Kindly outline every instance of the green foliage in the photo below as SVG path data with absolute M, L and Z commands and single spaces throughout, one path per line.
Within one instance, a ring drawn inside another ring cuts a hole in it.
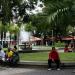
M 43 14 L 36 14 L 38 15 L 33 15 L 31 16 L 32 20 L 32 25 L 36 27 L 37 29 L 37 34 L 40 33 L 46 34 L 45 33 L 50 29 L 50 26 L 47 21 L 47 16 Z
M 16 26 L 12 24 L 8 26 L 8 31 L 11 33 L 15 33 L 16 35 L 19 31 L 19 28 L 16 24 Z
M 31 21 L 29 24 L 28 22 L 25 26 L 25 30 L 29 32 L 30 31 L 32 31 L 32 26 Z
M 6 25 L 4 26 L 0 20 L 0 32 L 3 32 L 1 31 L 6 32 L 8 31 L 8 27 Z
M 0 19 L 5 26 L 7 22 L 8 23 L 9 22 L 10 24 L 10 20 L 11 21 L 13 16 L 12 9 L 14 10 L 15 13 L 17 10 L 17 8 L 19 12 L 17 17 L 16 18 L 19 16 L 22 18 L 23 18 L 23 16 L 27 14 L 25 9 L 30 9 L 28 10 L 32 9 L 30 10 L 34 9 L 34 2 L 36 2 L 35 5 L 37 2 L 37 0 L 28 0 L 29 2 L 27 4 L 26 0 L 22 1 L 24 0 L 0 0 L 0 8 L 1 12 L 0 13 L 0 18 L 2 19 Z M 13 8 L 14 8 L 15 9 L 13 9 Z
M 67 30 L 68 34 L 69 34 L 73 32 L 74 32 L 74 26 L 73 28 L 70 24 L 67 28 Z
M 31 31 L 32 33 L 35 29 L 35 32 L 37 30 L 35 26 L 34 27 L 30 21 L 29 23 L 25 24 L 25 30 L 29 32 Z
M 20 15 L 20 18 L 18 22 L 19 24 L 19 21 L 22 21 L 22 19 L 26 21 L 24 22 L 27 23 L 26 27 L 27 29 L 25 30 L 29 31 L 33 31 L 34 29 L 38 32 L 36 33 L 43 33 L 45 35 L 46 33 L 52 31 L 50 30 L 54 30 L 54 31 L 56 35 L 59 34 L 59 33 L 64 35 L 64 32 L 66 35 L 68 25 L 70 25 L 74 26 L 75 22 L 75 14 L 74 16 L 75 12 L 75 1 L 73 0 L 41 0 L 39 1 L 43 1 L 45 6 L 44 10 L 43 8 L 43 13 L 41 14 L 32 15 L 33 17 L 32 16 L 30 21 L 30 18 L 30 16 L 26 13 L 26 10 L 24 9 L 28 9 L 30 10 L 34 9 L 34 4 L 38 4 L 37 3 L 38 0 L 28 0 L 29 2 L 29 4 L 27 4 L 26 0 L 24 1 L 26 2 L 22 3 L 22 0 L 0 0 L 0 9 L 2 9 L 1 13 L 0 14 L 0 20 L 1 20 L 3 25 L 7 25 L 8 21 L 10 24 L 10 20 L 11 21 L 13 16 L 12 13 L 12 8 L 16 6 L 15 10 L 14 10 L 15 12 L 18 7 L 19 12 L 18 15 L 19 17 Z M 27 22 L 31 21 L 32 22 L 32 26 L 30 23 Z M 24 17 L 27 15 L 29 16 L 29 17 Z
M 68 32 L 66 30 L 68 26 L 69 25 L 73 25 L 74 24 L 73 20 L 74 22 L 74 15 L 75 17 L 74 12 L 75 12 L 73 8 L 75 7 L 74 4 L 75 6 L 75 1 L 73 0 L 44 0 L 44 3 L 46 7 L 45 6 L 44 11 L 48 16 L 47 20 L 51 27 L 56 33 L 57 35 L 60 31 L 60 34 L 62 34 L 64 35 L 64 32 Z M 63 33 L 61 33 L 61 32 L 62 32 Z
M 64 47 L 65 45 L 64 41 L 62 44 L 59 40 L 56 44 L 55 42 L 55 47 Z
M 3 29 L 3 26 L 1 22 L 0 23 L 0 33 Z

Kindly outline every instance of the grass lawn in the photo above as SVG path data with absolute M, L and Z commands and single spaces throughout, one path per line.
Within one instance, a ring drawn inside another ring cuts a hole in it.
M 34 53 L 20 53 L 20 60 L 31 61 L 47 61 L 48 59 L 48 53 L 50 52 L 38 52 Z M 75 62 L 75 53 L 71 52 L 73 53 L 59 53 L 60 57 L 61 62 L 62 61 L 71 62 Z M 59 43 L 55 43 L 55 47 L 64 47 L 65 43 L 63 43 L 57 42 Z M 42 46 L 38 46 L 37 47 L 41 49 L 41 48 L 45 48 L 48 49 L 46 48 L 50 49 L 50 46 L 44 46 L 46 47 Z M 2 49 L 6 51 L 7 51 L 7 48 Z M 35 47 L 36 47 L 36 46 L 35 46 Z
M 20 58 L 21 60 L 30 61 L 47 61 L 48 59 L 48 52 L 38 52 L 34 53 L 20 53 Z M 62 61 L 69 62 L 75 62 L 75 53 L 59 53 L 60 57 L 61 62 Z

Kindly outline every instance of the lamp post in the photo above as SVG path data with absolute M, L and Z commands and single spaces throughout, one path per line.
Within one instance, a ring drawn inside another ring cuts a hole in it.
M 75 40 L 75 26 L 74 29 L 74 35 L 73 39 Z M 74 42 L 75 42 L 75 41 L 74 40 Z
M 43 36 L 44 38 L 43 33 L 39 33 L 41 36 L 41 44 L 43 47 Z
M 4 31 L 3 33 L 2 44 L 2 49 L 4 45 L 4 44 L 3 40 L 4 42 Z
M 52 47 L 54 45 L 54 41 L 53 36 L 54 32 L 53 34 L 53 29 L 52 31 Z

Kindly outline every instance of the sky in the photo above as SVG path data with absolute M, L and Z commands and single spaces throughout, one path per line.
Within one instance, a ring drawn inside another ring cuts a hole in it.
M 43 3 L 41 2 L 43 1 L 38 0 L 37 5 L 34 5 L 35 9 L 34 9 L 31 11 L 30 12 L 27 8 L 26 11 L 28 14 L 33 14 L 42 13 L 42 9 L 45 7 Z M 42 7 L 39 6 L 42 5 Z

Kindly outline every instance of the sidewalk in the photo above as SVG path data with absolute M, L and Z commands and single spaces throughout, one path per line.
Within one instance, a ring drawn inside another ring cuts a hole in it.
M 44 68 L 48 68 L 48 64 L 47 61 L 20 61 L 19 63 L 19 67 L 35 67 Z M 75 62 L 65 62 L 63 61 L 60 66 L 63 68 L 73 68 L 74 67 L 75 69 Z M 51 64 L 54 66 L 55 66 L 55 64 Z

